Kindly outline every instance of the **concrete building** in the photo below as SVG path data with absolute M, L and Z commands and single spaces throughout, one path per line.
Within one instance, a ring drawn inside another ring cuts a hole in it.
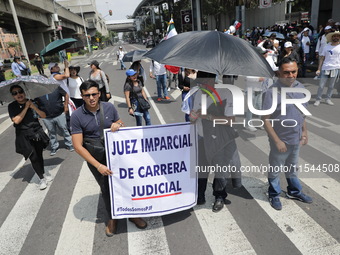
M 94 0 L 57 0 L 58 3 L 64 7 L 72 12 L 77 14 L 80 16 L 84 15 L 83 16 L 87 27 L 87 32 L 91 37 L 95 35 L 96 31 L 100 32 L 104 37 L 108 34 L 108 30 L 106 26 L 105 21 L 102 16 L 102 15 L 98 13 L 96 6 L 96 1 Z

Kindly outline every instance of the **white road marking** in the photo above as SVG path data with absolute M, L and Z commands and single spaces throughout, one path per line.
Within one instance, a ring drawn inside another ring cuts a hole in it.
M 18 164 L 13 171 L 0 172 L 0 193 L 11 179 L 14 174 L 25 164 L 25 160 L 23 157 L 20 162 Z
M 165 231 L 161 217 L 152 217 L 145 219 L 148 223 L 148 227 L 143 230 L 138 229 L 132 222 L 127 221 L 128 243 L 128 247 L 129 255 L 142 255 L 153 254 L 170 255 L 170 251 L 169 249 Z
M 100 190 L 98 185 L 90 170 L 89 170 L 86 162 L 84 162 L 80 171 L 80 174 L 74 190 L 62 228 L 55 254 L 58 255 L 68 254 L 70 251 L 75 252 L 74 248 L 76 247 L 76 254 L 92 254 L 94 234 L 95 230 L 98 202 Z
M 12 120 L 9 118 L 7 119 L 3 122 L 0 124 L 0 135 L 6 130 L 13 124 Z
M 38 177 L 33 176 L 26 188 L 23 192 L 13 208 L 2 225 L 0 229 L 0 240 L 1 254 L 19 254 L 22 247 L 34 221 L 47 194 L 49 190 L 51 183 L 48 183 L 48 187 L 44 190 L 40 190 L 36 183 Z M 60 167 L 60 165 L 55 166 L 54 174 L 56 175 Z
M 244 186 L 255 200 L 282 231 L 300 251 L 303 254 L 337 254 L 340 249 L 340 244 L 306 213 L 295 203 L 301 203 L 289 199 L 281 198 L 281 202 L 283 207 L 282 211 L 277 211 L 270 206 L 266 193 L 268 185 L 266 184 L 267 180 L 263 175 L 257 174 L 249 173 L 250 177 L 245 176 L 242 180 Z M 240 153 L 242 165 L 253 165 L 245 156 Z
M 256 254 L 256 253 L 249 241 L 247 239 L 243 232 L 226 206 L 218 213 L 212 213 L 212 204 L 208 202 L 204 205 L 199 205 L 194 207 L 194 211 L 204 234 L 211 249 L 213 254 Z M 206 196 L 206 201 L 214 201 L 212 194 L 212 189 L 211 185 L 207 185 Z M 228 233 L 225 235 L 221 235 L 221 233 Z

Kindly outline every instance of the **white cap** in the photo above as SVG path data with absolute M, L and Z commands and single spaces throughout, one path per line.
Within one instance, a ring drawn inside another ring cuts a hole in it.
M 35 56 L 39 56 L 39 54 L 37 53 L 35 53 Z
M 326 26 L 325 29 L 326 30 L 332 29 L 332 27 L 330 26 Z
M 48 68 L 50 71 L 51 69 L 52 68 L 58 64 L 54 62 L 50 62 L 52 63 L 49 63 Z
M 289 41 L 288 41 L 284 43 L 284 48 L 286 48 L 293 47 L 291 42 Z
M 306 27 L 305 27 L 302 32 L 309 31 L 310 29 Z
M 235 26 L 231 25 L 229 28 L 229 30 L 231 33 L 235 33 L 236 31 L 236 30 Z
M 0 67 L 4 65 L 3 64 L 0 60 Z

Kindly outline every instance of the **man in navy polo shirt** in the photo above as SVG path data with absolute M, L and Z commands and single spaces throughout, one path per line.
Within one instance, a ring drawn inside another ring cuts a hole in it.
M 269 201 L 272 207 L 277 210 L 282 210 L 282 205 L 279 198 L 281 191 L 279 174 L 281 170 L 284 170 L 288 185 L 286 196 L 289 198 L 298 200 L 307 203 L 312 203 L 312 198 L 302 193 L 302 187 L 297 176 L 300 145 L 306 145 L 308 141 L 306 122 L 304 116 L 294 104 L 287 104 L 286 109 L 286 115 L 281 115 L 281 96 L 278 95 L 276 110 L 270 115 L 263 116 L 264 126 L 269 138 L 270 146 L 269 162 L 270 168 L 268 174 L 268 178 L 269 186 L 268 190 L 269 196 Z M 265 93 L 262 110 L 267 110 L 271 108 L 273 101 L 273 87 L 277 87 L 279 95 L 282 87 L 287 87 L 304 88 L 304 86 L 296 80 L 298 72 L 298 66 L 296 60 L 288 57 L 283 59 L 279 64 L 279 80 Z M 304 97 L 304 93 L 287 93 L 287 98 L 295 99 Z M 277 119 L 280 121 L 269 121 L 269 119 Z M 284 119 L 285 127 L 281 124 Z
M 83 142 L 96 139 L 101 140 L 103 136 L 103 129 L 110 128 L 112 132 L 118 131 L 123 124 L 114 105 L 108 102 L 99 101 L 100 95 L 99 86 L 95 81 L 89 80 L 82 83 L 80 87 L 81 94 L 84 101 L 83 105 L 75 110 L 71 116 L 71 131 L 73 144 L 76 152 L 86 160 L 89 168 L 101 189 L 102 195 L 108 215 L 111 216 L 111 209 L 108 176 L 113 174 L 112 172 L 107 166 L 105 155 L 101 156 L 89 151 L 90 149 L 84 147 Z M 117 226 L 117 220 L 110 217 L 105 231 L 107 236 L 111 237 L 116 232 Z M 137 228 L 143 229 L 147 227 L 147 223 L 142 218 L 131 218 L 128 220 L 135 224 Z

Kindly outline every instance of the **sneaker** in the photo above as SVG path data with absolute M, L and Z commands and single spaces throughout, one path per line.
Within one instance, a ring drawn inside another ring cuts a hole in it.
M 162 98 L 157 98 L 158 103 L 159 102 L 162 101 Z
M 170 87 L 168 87 L 167 89 L 168 93 L 170 91 Z
M 248 126 L 247 126 L 244 128 L 247 129 L 249 131 L 254 132 L 258 130 L 254 127 Z
M 166 100 L 170 100 L 170 97 L 167 96 L 163 98 Z
M 282 209 L 282 205 L 280 201 L 280 198 L 276 197 L 271 197 L 273 198 L 269 198 L 270 205 L 275 209 L 277 210 L 281 210 Z
M 326 104 L 334 106 L 333 105 L 335 104 L 329 99 L 327 99 L 325 100 Z
M 298 200 L 305 203 L 311 203 L 313 202 L 312 198 L 307 195 L 303 193 L 297 194 L 299 195 L 291 195 L 287 193 L 286 192 L 286 197 L 290 199 L 293 199 Z
M 75 151 L 74 150 L 74 147 L 73 146 L 69 146 L 67 149 L 71 152 Z
M 314 106 L 319 106 L 320 104 L 320 100 L 316 100 L 314 104 Z
M 46 181 L 47 182 L 52 182 L 53 181 L 53 177 L 49 175 L 45 175 L 44 173 L 44 178 Z
M 47 188 L 47 183 L 45 178 L 41 179 L 40 178 L 39 189 L 42 190 L 43 190 Z
M 57 149 L 52 149 L 50 153 L 50 156 L 52 156 L 56 155 L 56 152 L 59 151 L 59 148 L 55 148 Z
M 217 197 L 212 208 L 213 213 L 214 212 L 218 212 L 223 209 L 224 205 L 224 199 L 222 197 L 218 197 L 218 199 Z

